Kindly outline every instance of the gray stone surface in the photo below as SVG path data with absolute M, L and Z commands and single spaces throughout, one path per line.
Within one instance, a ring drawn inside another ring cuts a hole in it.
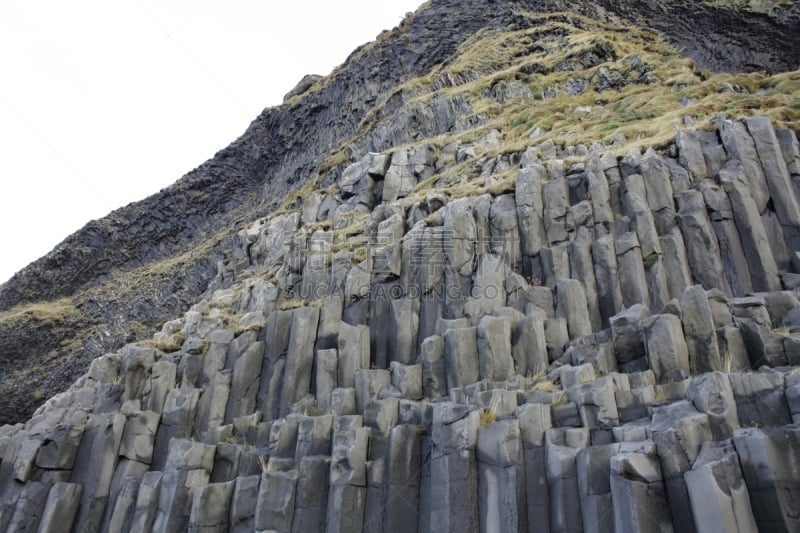
M 614 531 L 619 533 L 635 531 L 640 532 L 661 532 L 668 533 L 674 530 L 667 503 L 667 496 L 662 478 L 658 457 L 651 451 L 646 453 L 624 452 L 613 456 L 610 461 L 610 480 L 609 484 L 613 501 Z
M 730 288 L 725 278 L 720 258 L 719 245 L 709 219 L 702 194 L 698 191 L 691 190 L 676 194 L 679 210 L 676 217 L 683 236 L 692 275 L 706 290 L 717 288 L 727 295 L 731 294 Z
M 542 182 L 547 180 L 547 171 L 542 165 L 532 165 L 519 170 L 516 177 L 515 198 L 519 228 L 521 252 L 523 256 L 535 256 L 546 244 L 546 237 L 544 224 L 542 218 L 543 209 Z
M 96 360 L 70 389 L 46 401 L 26 424 L 0 427 L 0 531 L 574 531 L 793 531 L 798 529 L 800 384 L 800 301 L 794 291 L 800 257 L 797 253 L 798 145 L 792 132 L 777 132 L 761 118 L 729 123 L 715 118 L 720 132 L 686 131 L 660 154 L 636 148 L 618 162 L 619 134 L 611 146 L 546 142 L 522 152 L 505 151 L 499 130 L 470 145 L 396 144 L 374 154 L 380 140 L 369 127 L 346 155 L 355 158 L 321 177 L 324 188 L 286 207 L 291 213 L 262 220 L 236 235 L 203 299 L 147 342 L 137 342 Z M 386 102 L 386 112 L 406 114 L 405 104 L 394 108 L 397 95 Z M 453 199 L 474 185 L 480 194 Z M 453 133 L 473 125 L 454 123 L 446 128 Z M 416 192 L 410 186 L 440 173 Z M 311 289 L 321 301 L 305 301 Z M 316 260 L 331 272 L 315 271 Z
M 357 326 L 352 326 L 348 324 L 342 323 L 339 331 L 338 350 L 339 361 L 338 364 L 338 376 L 337 383 L 339 387 L 354 387 L 355 383 L 355 372 L 359 369 L 369 368 L 370 355 L 369 332 L 369 327 L 361 325 Z
M 586 294 L 583 287 L 579 281 L 570 279 L 559 281 L 556 287 L 556 295 L 557 299 L 556 310 L 558 316 L 567 320 L 569 334 L 571 338 L 592 334 L 592 325 L 587 305 Z
M 191 508 L 189 531 L 227 531 L 229 526 L 229 507 L 234 488 L 234 481 L 225 483 L 212 483 L 198 488 L 194 491 Z
M 739 426 L 739 416 L 734 397 L 734 393 L 727 375 L 720 372 L 714 372 L 692 378 L 687 390 L 686 396 L 693 404 L 697 410 L 708 415 L 710 425 L 715 440 L 720 441 L 732 437 L 733 433 Z
M 756 291 L 771 291 L 780 290 L 779 271 L 770 247 L 768 238 L 757 207 L 747 186 L 743 168 L 740 162 L 733 160 L 720 171 L 720 179 L 730 199 L 732 211 L 741 240 L 744 258 L 749 266 L 749 271 L 753 286 Z
M 446 332 L 444 338 L 444 344 L 448 389 L 471 384 L 479 381 L 479 366 L 477 342 L 477 327 L 451 329 Z
M 508 266 L 518 267 L 521 260 L 520 232 L 514 195 L 508 194 L 496 197 L 492 203 L 489 217 L 490 223 L 490 251 L 494 254 L 502 257 Z
M 622 309 L 622 294 L 619 282 L 618 266 L 613 236 L 605 235 L 594 242 L 591 247 L 593 264 L 594 263 L 597 298 L 597 308 L 601 318 L 601 327 L 608 327 L 610 318 Z
M 307 456 L 300 459 L 298 471 L 299 476 L 296 490 L 295 507 L 291 531 L 299 533 L 307 531 L 323 531 L 325 527 L 328 501 L 330 461 L 326 456 Z
M 651 428 L 652 438 L 656 445 L 673 524 L 677 531 L 697 531 L 692 513 L 690 500 L 683 475 L 689 470 L 699 454 L 703 443 L 713 439 L 709 420 L 707 415 L 698 412 L 690 403 L 683 401 L 654 409 Z
M 43 533 L 53 533 L 70 530 L 76 515 L 80 501 L 83 488 L 80 484 L 59 482 L 52 486 L 48 495 L 47 502 L 41 517 L 39 531 Z
M 392 362 L 390 367 L 391 371 L 391 381 L 392 385 L 400 394 L 404 399 L 419 400 L 423 398 L 423 365 L 406 365 L 396 362 Z
M 255 516 L 255 530 L 291 531 L 295 505 L 295 493 L 297 482 L 297 472 L 291 471 L 289 472 L 266 472 L 262 474 Z
M 435 335 L 426 338 L 422 343 L 420 356 L 423 375 L 423 393 L 426 398 L 435 398 L 443 396 L 447 394 L 447 369 L 444 351 L 444 340 L 439 335 Z
M 720 532 L 754 532 L 758 531 L 752 511 L 748 489 L 745 483 L 736 452 L 731 443 L 721 446 L 710 443 L 706 443 L 691 470 L 684 474 L 695 520 L 697 531 Z
M 310 391 L 316 333 L 320 312 L 318 307 L 304 307 L 295 310 L 293 315 L 281 390 L 280 414 L 284 416 L 288 413 L 292 405 L 299 400 Z
M 659 381 L 676 381 L 688 376 L 690 372 L 689 354 L 680 319 L 670 314 L 654 315 L 643 322 L 643 332 L 648 359 L 650 367 Z
M 681 321 L 688 351 L 690 371 L 694 374 L 719 370 L 723 368 L 718 346 L 711 308 L 705 291 L 699 284 L 687 288 L 681 297 L 680 304 L 682 314 Z
M 477 341 L 479 372 L 480 378 L 495 381 L 502 381 L 511 379 L 515 374 L 515 370 L 511 350 L 511 321 L 507 318 L 494 317 L 486 315 L 482 318 L 477 328 Z
M 547 240 L 551 245 L 567 239 L 566 220 L 566 216 L 569 205 L 569 197 L 567 181 L 564 179 L 552 179 L 547 183 L 543 185 L 543 217 Z
M 756 525 L 759 531 L 793 531 L 798 528 L 797 497 L 799 488 L 796 471 L 798 448 L 798 435 L 796 429 L 765 429 L 749 428 L 737 430 L 734 436 L 734 442 L 740 461 L 743 475 L 749 494 Z
M 623 305 L 627 307 L 638 304 L 650 305 L 650 296 L 638 236 L 633 232 L 627 232 L 615 240 L 615 248 L 617 257 L 619 281 Z
M 788 232 L 787 240 L 795 245 L 791 248 L 796 249 L 797 230 L 800 226 L 800 209 L 791 184 L 788 168 L 781 152 L 780 145 L 770 122 L 766 117 L 751 117 L 744 120 L 747 129 L 754 142 L 755 148 L 763 170 L 775 208 L 775 212 L 784 232 Z

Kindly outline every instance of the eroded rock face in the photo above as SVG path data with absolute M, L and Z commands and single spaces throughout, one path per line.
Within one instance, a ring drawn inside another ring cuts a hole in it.
M 471 131 L 485 121 L 464 97 L 438 93 L 423 102 L 395 86 L 454 58 L 457 47 L 478 30 L 532 29 L 544 22 L 518 9 L 556 10 L 561 3 L 493 2 L 434 0 L 385 37 L 359 50 L 329 79 L 305 79 L 280 107 L 265 111 L 238 141 L 170 189 L 90 226 L 1 288 L 0 309 L 25 300 L 30 290 L 49 297 L 83 291 L 75 310 L 50 332 L 78 328 L 87 316 L 95 326 L 127 304 L 132 313 L 110 321 L 107 341 L 87 341 L 85 356 L 102 353 L 66 391 L 51 398 L 23 424 L 0 426 L 0 531 L 440 531 L 795 531 L 800 497 L 800 337 L 800 241 L 800 146 L 793 131 L 776 129 L 765 117 L 717 122 L 716 132 L 683 129 L 664 152 L 632 150 L 623 159 L 616 156 L 624 142 L 563 145 L 534 128 L 524 149 L 505 144 L 508 132 L 493 128 L 440 145 L 439 134 Z M 701 17 L 675 0 L 656 13 L 640 2 L 581 3 L 584 14 L 597 14 L 598 5 L 667 31 L 703 65 L 784 68 L 800 45 L 779 56 L 761 34 L 745 47 L 718 45 L 723 36 L 759 34 L 771 19 L 769 38 L 797 42 L 797 7 L 782 8 L 771 18 L 703 6 Z M 563 71 L 600 67 L 593 79 L 571 80 L 565 94 L 612 92 L 628 83 L 653 83 L 641 58 L 627 58 L 628 72 L 600 65 L 616 59 L 614 50 L 598 45 L 558 63 Z M 153 283 L 114 303 L 97 291 L 150 270 L 96 276 L 169 259 L 223 227 L 229 237 L 157 272 Z M 348 160 L 281 213 L 262 220 L 271 206 L 244 201 L 255 190 L 271 200 L 304 183 L 318 170 L 320 152 L 348 141 Z M 517 80 L 494 83 L 486 95 L 502 105 L 543 97 Z M 167 321 L 151 341 L 121 345 L 127 319 Z M 28 340 L 37 352 L 50 345 L 21 326 L 0 337 L 3 362 Z M 547 38 L 563 39 L 566 25 L 591 23 L 554 14 L 556 21 L 526 54 L 536 54 Z M 474 72 L 429 81 L 443 88 L 470 82 Z M 155 223 L 151 217 L 177 210 L 186 216 Z M 373 107 L 371 127 L 356 128 Z
M 579 186 L 542 166 L 521 169 L 514 182 L 530 192 L 533 179 L 562 180 L 561 210 L 533 209 L 535 193 L 471 196 L 436 205 L 442 225 L 433 256 L 416 257 L 430 227 L 423 221 L 409 227 L 399 202 L 384 199 L 365 227 L 398 255 L 393 272 L 373 257 L 329 267 L 358 273 L 363 287 L 356 292 L 342 283 L 326 283 L 320 301 L 291 302 L 291 286 L 301 286 L 315 256 L 263 253 L 262 262 L 278 269 L 275 297 L 255 297 L 249 272 L 164 326 L 158 340 L 180 333 L 185 342 L 173 353 L 138 343 L 99 358 L 68 391 L 49 400 L 26 425 L 0 427 L 0 526 L 18 531 L 27 520 L 48 532 L 70 522 L 78 530 L 244 530 L 249 528 L 407 531 L 548 528 L 552 531 L 618 531 L 795 530 L 799 449 L 800 375 L 794 366 L 800 301 L 789 287 L 793 274 L 765 264 L 773 257 L 762 223 L 777 205 L 767 201 L 760 215 L 754 203 L 732 221 L 736 234 L 716 224 L 728 197 L 733 204 L 745 198 L 740 167 L 764 164 L 760 158 L 745 165 L 733 156 L 717 163 L 717 177 L 699 177 L 709 169 L 651 152 L 646 159 L 651 190 L 627 158 L 624 207 L 606 223 L 588 216 L 553 233 L 541 232 L 531 246 L 504 254 L 510 228 L 554 228 L 581 198 Z M 762 256 L 745 262 L 750 281 L 777 274 L 781 288 L 740 295 L 741 270 L 721 268 L 723 249 L 709 247 L 692 262 L 691 242 L 725 237 Z M 653 269 L 662 264 L 666 241 L 686 259 L 684 282 L 656 284 Z M 684 168 L 698 188 L 673 190 L 676 209 L 659 196 L 665 189 L 652 180 L 674 167 Z M 282 224 L 265 224 L 253 241 L 288 231 Z M 523 270 L 546 272 L 552 288 L 522 275 Z M 233 308 L 243 313 L 237 327 L 219 318 Z M 591 164 L 613 176 L 611 159 Z M 303 222 L 291 219 L 295 234 L 303 234 Z M 755 128 L 748 135 L 778 136 Z M 602 306 L 588 305 L 603 294 Z

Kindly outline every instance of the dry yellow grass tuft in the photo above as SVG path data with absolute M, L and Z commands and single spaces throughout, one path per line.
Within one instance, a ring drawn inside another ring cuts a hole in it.
M 18 305 L 11 309 L 0 313 L 0 323 L 7 323 L 18 322 L 24 320 L 33 320 L 38 322 L 56 324 L 63 323 L 66 319 L 77 316 L 78 312 L 72 299 L 68 297 L 65 297 L 57 300 Z

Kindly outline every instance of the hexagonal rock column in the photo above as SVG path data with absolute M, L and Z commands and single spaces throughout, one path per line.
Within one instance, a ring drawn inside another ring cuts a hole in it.
M 524 531 L 527 526 L 527 508 L 525 494 L 525 471 L 522 465 L 522 442 L 518 420 L 511 419 L 498 421 L 479 429 L 476 450 L 476 456 L 478 463 L 478 494 L 481 531 L 491 532 L 496 531 Z
M 654 450 L 643 453 L 626 452 L 618 454 L 610 459 L 610 487 L 612 496 L 615 533 L 671 533 L 674 529 L 671 520 L 658 459 Z
M 370 429 L 363 426 L 363 416 L 344 416 L 335 418 L 333 435 L 332 454 L 326 515 L 326 532 L 337 533 L 362 532 L 364 525 L 364 516 L 366 497 L 366 464 L 369 441 Z
M 752 510 L 759 531 L 787 532 L 800 530 L 800 470 L 800 432 L 795 427 L 762 429 L 750 428 L 737 430 L 734 435 L 734 443 L 740 459 L 744 479 L 751 497 Z
M 320 311 L 318 307 L 305 307 L 294 310 L 284 371 L 279 414 L 283 416 L 287 415 L 292 405 L 310 392 L 311 379 L 314 356 L 314 347 Z
M 39 532 L 44 533 L 57 533 L 70 530 L 80 503 L 83 486 L 75 483 L 58 482 L 50 490 L 45 508 L 40 523 Z
M 480 527 L 478 495 L 478 477 L 475 456 L 475 448 L 480 418 L 478 411 L 471 410 L 466 406 L 449 403 L 437 403 L 434 408 L 433 433 L 433 446 L 431 462 L 431 487 L 438 487 L 431 495 L 429 504 L 430 516 L 424 518 L 430 525 L 430 531 L 459 533 L 465 531 L 478 531 Z
M 295 493 L 297 482 L 297 472 L 293 470 L 288 472 L 264 472 L 262 476 L 255 516 L 255 530 L 272 530 L 286 532 L 291 531 L 295 505 Z
M 653 440 L 656 444 L 673 523 L 676 531 L 697 532 L 684 477 L 684 473 L 690 470 L 701 449 L 702 443 L 713 440 L 708 416 L 697 411 L 689 402 L 681 401 L 653 408 L 651 431 Z
M 684 475 L 698 531 L 713 533 L 754 533 L 758 531 L 752 511 L 747 485 L 745 484 L 738 457 L 732 444 L 729 440 L 726 444 L 705 443 L 691 470 Z
M 673 381 L 680 380 L 688 376 L 690 372 L 688 350 L 684 336 L 681 321 L 677 316 L 669 314 L 651 316 L 643 322 L 643 328 L 649 366 L 653 371 L 658 381 Z

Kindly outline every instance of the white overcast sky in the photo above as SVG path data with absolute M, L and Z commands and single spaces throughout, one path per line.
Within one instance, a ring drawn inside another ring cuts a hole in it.
M 275 106 L 305 73 L 327 74 L 357 47 L 374 39 L 383 30 L 396 26 L 407 12 L 415 10 L 423 0 L 311 0 L 282 2 L 263 0 L 0 0 L 0 283 L 50 249 L 90 220 L 102 217 L 114 209 L 152 194 L 173 182 L 234 140 L 265 107 Z

